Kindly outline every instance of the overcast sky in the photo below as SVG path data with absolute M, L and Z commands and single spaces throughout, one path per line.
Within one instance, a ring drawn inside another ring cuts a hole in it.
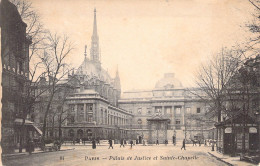
M 194 73 L 202 62 L 209 58 L 212 54 L 217 52 L 223 46 L 229 47 L 238 43 L 245 41 L 250 34 L 244 26 L 251 19 L 254 8 L 245 0 L 166 0 L 162 1 L 158 0 L 98 0 L 94 1 L 82 0 L 32 0 L 34 8 L 38 11 L 45 26 L 48 29 L 69 35 L 72 41 L 74 41 L 76 48 L 70 56 L 73 66 L 76 68 L 81 64 L 84 58 L 84 45 L 88 45 L 88 57 L 93 27 L 93 11 L 96 6 L 97 13 L 97 23 L 103 67 L 108 70 L 111 76 L 114 77 L 117 65 L 118 65 L 122 89 L 124 91 L 134 89 L 152 89 L 158 80 L 163 77 L 164 73 L 173 72 L 184 86 L 192 86 Z

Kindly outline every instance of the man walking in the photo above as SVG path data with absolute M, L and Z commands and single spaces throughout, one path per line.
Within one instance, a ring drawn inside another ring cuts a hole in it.
M 94 138 L 93 137 L 92 144 L 92 149 L 96 149 L 96 142 Z
M 112 141 L 113 140 L 109 139 L 109 148 L 108 148 L 109 150 L 111 146 L 113 150 Z
M 133 145 L 133 140 L 130 141 L 131 146 L 131 150 Z
M 176 138 L 177 137 L 173 136 L 173 141 L 174 147 L 176 144 Z
M 120 144 L 120 149 L 122 145 L 124 148 L 124 141 L 121 137 Z
M 184 148 L 184 150 L 186 150 L 185 147 L 185 139 L 183 139 L 183 144 L 181 150 Z
M 156 145 L 160 145 L 159 144 L 158 138 L 156 141 Z
M 165 146 L 167 146 L 168 142 L 168 140 L 165 140 Z

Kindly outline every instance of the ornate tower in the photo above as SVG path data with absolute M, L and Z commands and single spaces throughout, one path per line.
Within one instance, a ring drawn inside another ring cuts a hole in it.
M 91 61 L 93 61 L 99 63 L 100 63 L 99 54 L 99 38 L 97 32 L 97 28 L 96 13 L 96 7 L 94 10 L 94 16 L 93 31 L 92 37 L 91 48 L 90 53 Z

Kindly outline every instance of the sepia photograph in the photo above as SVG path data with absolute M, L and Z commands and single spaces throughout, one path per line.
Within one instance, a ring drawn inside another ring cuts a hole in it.
M 0 92 L 1 104 L 1 132 L 0 149 L 1 155 L 0 166 L 124 166 L 129 165 L 174 166 L 249 166 L 260 165 L 260 0 L 43 0 L 0 0 L 1 62 Z

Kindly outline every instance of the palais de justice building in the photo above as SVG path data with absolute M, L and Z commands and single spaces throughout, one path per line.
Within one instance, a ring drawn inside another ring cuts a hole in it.
M 154 89 L 150 90 L 140 90 L 124 92 L 119 101 L 119 107 L 133 114 L 132 122 L 130 127 L 135 135 L 139 140 L 143 139 L 148 140 L 148 143 L 155 143 L 157 138 L 161 144 L 166 140 L 171 141 L 173 136 L 179 141 L 185 138 L 189 140 L 194 139 L 207 139 L 210 137 L 208 130 L 213 127 L 213 123 L 207 121 L 203 118 L 208 109 L 207 104 L 199 99 L 196 94 L 201 93 L 199 90 L 194 88 L 190 89 L 184 88 L 179 80 L 175 78 L 174 73 L 166 73 L 162 79 L 157 82 Z

